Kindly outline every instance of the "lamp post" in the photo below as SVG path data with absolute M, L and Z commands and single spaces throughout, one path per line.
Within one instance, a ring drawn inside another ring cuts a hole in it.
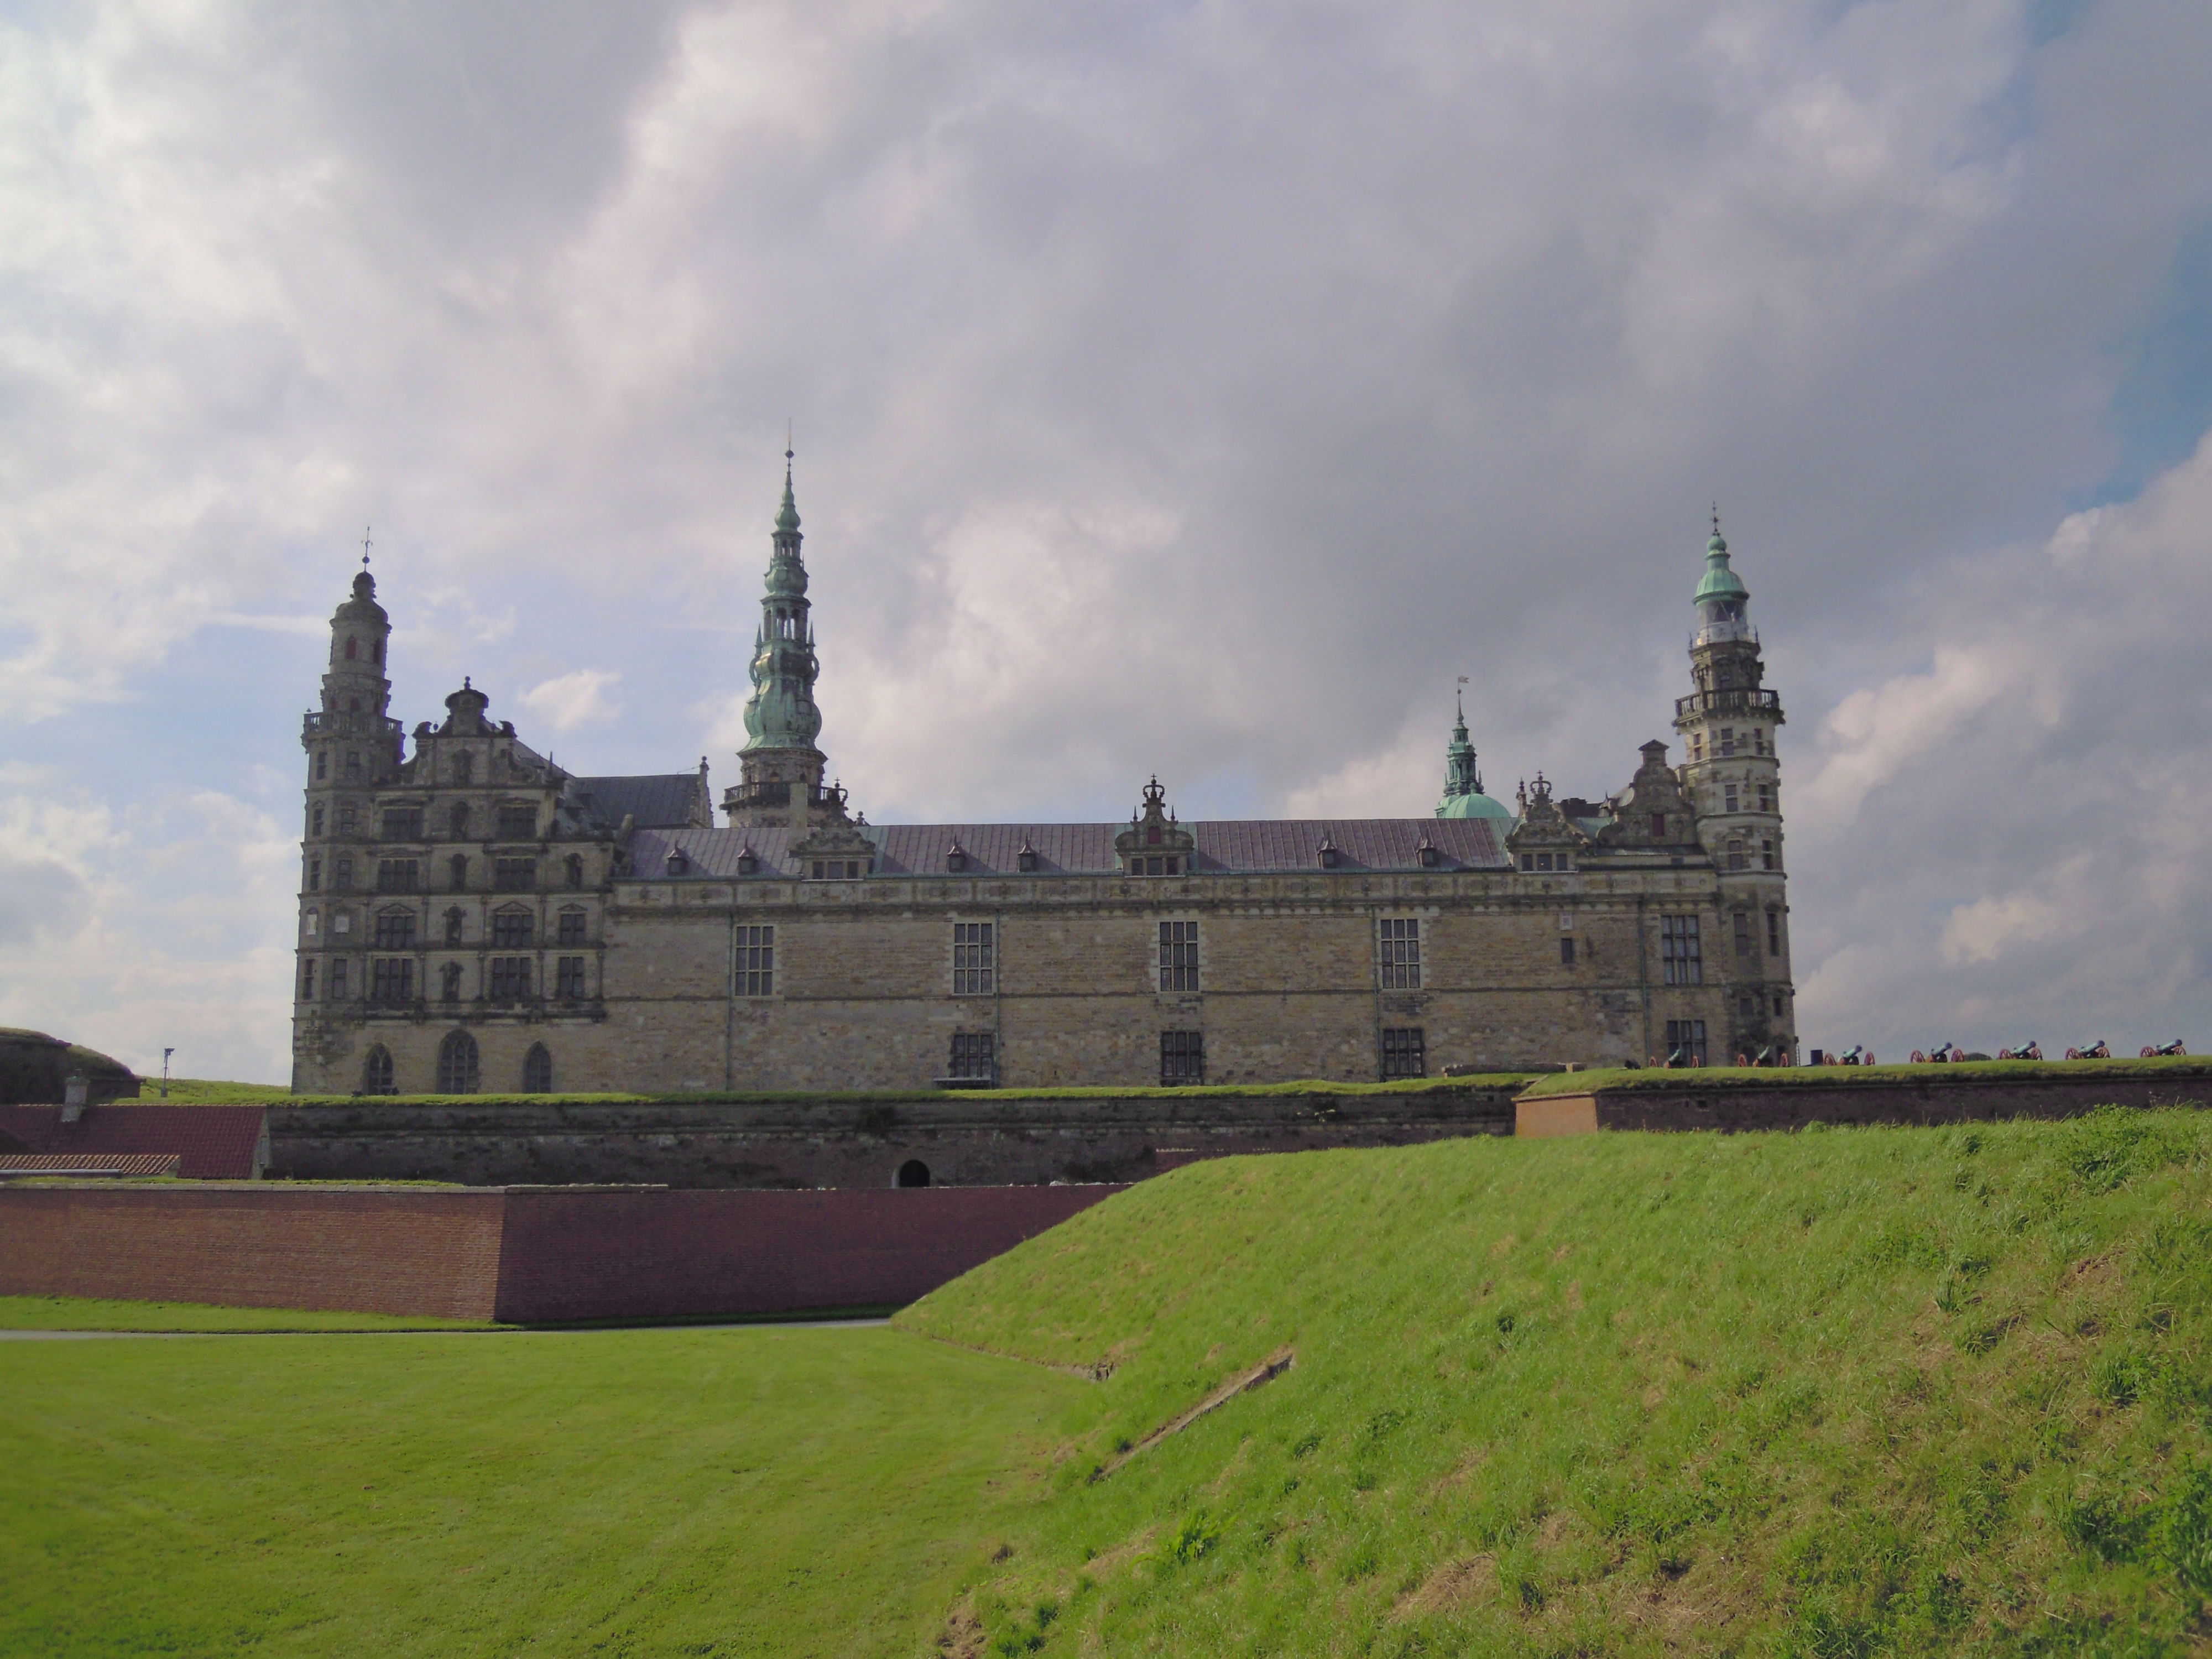
M 160 1097 L 165 1100 L 168 1097 L 170 1060 L 176 1049 L 173 1047 L 163 1048 L 162 1075 Z

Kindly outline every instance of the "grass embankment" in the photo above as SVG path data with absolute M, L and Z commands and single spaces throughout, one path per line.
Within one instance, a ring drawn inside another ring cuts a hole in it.
M 491 1322 L 377 1315 L 369 1313 L 289 1310 L 56 1297 L 0 1296 L 0 1330 L 173 1333 L 277 1332 L 369 1332 L 495 1328 Z
M 755 1329 L 509 1335 L 0 1343 L 0 1542 L 18 1567 L 0 1604 L 0 1651 L 13 1656 L 164 1654 L 908 1656 L 922 1653 L 961 1573 L 984 1557 L 978 1543 L 1038 1493 L 1039 1443 L 1086 1384 L 1050 1371 L 961 1352 L 885 1330 Z
M 2202 1650 L 2212 1562 L 2212 1124 L 2198 1113 L 2110 1113 L 2068 1122 L 1713 1137 L 1613 1135 L 1529 1142 L 1492 1139 L 1203 1164 L 1132 1189 L 939 1291 L 899 1316 L 904 1328 L 1056 1364 L 1115 1367 L 1066 1418 L 1050 1502 L 1008 1518 L 1006 1560 L 976 1571 L 947 1628 L 976 1654 L 2152 1654 Z M 1121 1449 L 1287 1345 L 1297 1355 L 1289 1371 L 1094 1480 Z
M 622 1103 L 863 1106 L 967 1101 L 1014 1102 L 1060 1099 L 1133 1098 L 1194 1099 L 1315 1096 L 1381 1096 L 1473 1088 L 1518 1087 L 1533 1073 L 1512 1073 L 1458 1077 L 1402 1079 L 1384 1083 L 1304 1079 L 1271 1084 L 1162 1087 L 1073 1086 L 1026 1088 L 836 1091 L 751 1091 L 649 1095 L 617 1093 L 526 1095 L 489 1093 L 471 1095 L 329 1096 L 295 1095 L 279 1087 L 193 1082 L 188 1103 L 276 1103 L 306 1105 L 403 1106 L 443 1105 L 481 1107 L 504 1105 L 552 1106 Z M 179 1101 L 178 1083 L 172 1081 L 172 1103 Z
M 2192 1085 L 2200 1079 L 2212 1082 L 2212 1055 L 2088 1060 L 1969 1061 L 1943 1064 L 1887 1064 L 1871 1066 L 1601 1068 L 1537 1077 L 1522 1091 L 1527 1095 L 1579 1094 L 1599 1089 L 1613 1091 L 1755 1088 L 1768 1089 L 1808 1085 L 1893 1085 L 1901 1081 L 2092 1081 L 2112 1079 L 2139 1083 Z

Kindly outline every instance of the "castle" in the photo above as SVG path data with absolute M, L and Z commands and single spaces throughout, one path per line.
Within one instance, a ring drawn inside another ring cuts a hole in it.
M 307 786 L 295 1014 L 295 1091 L 304 1093 L 799 1091 L 1381 1079 L 1571 1061 L 1792 1060 L 1796 1049 L 1776 732 L 1784 719 L 1717 521 L 1695 594 L 1690 692 L 1674 701 L 1683 763 L 1653 740 L 1626 787 L 1598 802 L 1555 797 L 1540 774 L 1511 810 L 1484 793 L 1462 708 L 1447 748 L 1443 797 L 1431 818 L 1181 822 L 1156 779 L 1125 823 L 870 824 L 827 776 L 802 539 L 788 465 L 762 605 L 739 781 L 714 808 L 707 772 L 580 778 L 531 749 L 468 681 L 410 735 L 390 713 L 392 623 L 365 567 L 334 616 L 320 707 L 306 716 Z

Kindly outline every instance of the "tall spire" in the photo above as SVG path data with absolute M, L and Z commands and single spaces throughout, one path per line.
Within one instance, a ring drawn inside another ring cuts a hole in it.
M 772 549 L 750 674 L 754 690 L 743 713 L 749 736 L 744 750 L 811 749 L 821 729 L 822 719 L 812 696 L 818 669 L 809 618 L 808 580 L 801 555 L 802 540 L 792 479 L 793 451 L 787 440 L 786 482 L 772 538 Z
M 777 532 L 796 534 L 800 526 L 793 494 L 792 465 L 795 453 L 787 428 L 786 456 L 787 473 L 781 507 L 775 520 Z

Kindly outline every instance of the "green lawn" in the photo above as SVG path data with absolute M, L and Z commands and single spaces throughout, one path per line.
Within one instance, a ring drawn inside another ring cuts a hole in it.
M 1068 1413 L 1052 1503 L 1016 1518 L 1011 1558 L 975 1577 L 963 1603 L 999 1652 L 1203 1655 L 2128 1655 L 2204 1651 L 2212 1564 L 2212 1122 L 2198 1113 L 2104 1113 L 2069 1122 L 1714 1136 L 1617 1134 L 1528 1142 L 1483 1138 L 1412 1148 L 1207 1162 L 1130 1190 L 938 1292 L 898 1317 L 904 1328 L 1064 1364 L 1116 1367 Z M 1095 1480 L 1091 1473 L 1215 1387 L 1288 1344 L 1293 1368 Z
M 58 1297 L 0 1296 L 0 1330 L 69 1330 L 173 1333 L 265 1332 L 343 1332 L 495 1328 L 489 1322 L 359 1313 L 218 1306 L 195 1304 L 124 1301 Z
M 1040 1435 L 1088 1385 L 1052 1371 L 957 1351 L 888 1329 L 751 1328 L 477 1335 L 0 1342 L 0 1535 L 11 1566 L 0 1607 L 0 1654 L 30 1655 L 915 1655 L 927 1650 L 958 1582 L 984 1562 L 1007 1517 L 1036 1498 Z
M 1846 1066 L 1644 1068 L 1601 1068 L 1546 1075 L 1534 1079 L 1522 1092 L 1528 1096 L 1611 1091 L 1754 1088 L 1771 1089 L 1806 1085 L 1892 1086 L 1901 1081 L 2092 1081 L 2106 1079 L 2173 1085 L 2179 1094 L 2212 1085 L 2212 1056 L 2192 1055 L 2095 1060 L 1998 1060 Z

